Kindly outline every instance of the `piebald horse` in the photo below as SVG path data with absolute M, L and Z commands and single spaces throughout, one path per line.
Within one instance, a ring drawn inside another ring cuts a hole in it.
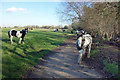
M 88 48 L 88 52 L 87 57 L 90 58 L 90 53 L 91 49 L 92 39 L 91 35 L 87 34 L 86 33 L 82 31 L 82 33 L 81 31 L 78 35 L 77 33 L 77 39 L 76 46 L 79 53 L 78 62 L 78 64 L 81 64 L 82 58 L 86 51 L 87 46 Z
M 16 31 L 18 30 L 13 29 L 9 31 L 8 30 L 8 35 L 10 39 L 12 45 L 13 43 L 13 36 L 17 37 L 18 39 L 19 37 L 19 44 L 21 44 L 21 39 L 23 44 L 24 44 L 24 38 L 25 36 L 28 32 L 28 28 L 26 28 L 20 31 Z

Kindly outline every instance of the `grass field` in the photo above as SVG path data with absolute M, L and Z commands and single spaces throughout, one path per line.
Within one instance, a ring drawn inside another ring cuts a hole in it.
M 69 35 L 68 33 L 64 33 L 64 34 L 61 32 L 54 32 L 50 30 L 41 29 L 37 30 L 38 29 L 31 31 L 29 31 L 27 35 L 25 37 L 25 44 L 21 44 L 21 45 L 18 44 L 19 40 L 18 38 L 14 37 L 13 36 L 13 40 L 14 44 L 12 46 L 10 43 L 10 39 L 8 37 L 8 32 L 10 29 L 11 28 L 7 28 L 2 30 L 2 77 L 5 78 L 15 78 L 24 77 L 24 76 L 28 70 L 29 70 L 39 62 L 40 58 L 52 50 L 57 47 L 62 43 L 64 43 L 64 40 L 68 38 L 63 34 Z

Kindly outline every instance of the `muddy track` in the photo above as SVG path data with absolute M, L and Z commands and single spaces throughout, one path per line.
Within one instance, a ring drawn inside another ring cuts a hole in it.
M 43 58 L 41 58 L 41 60 L 39 64 L 37 65 L 30 71 L 28 73 L 25 77 L 26 78 L 102 78 L 102 75 L 96 71 L 94 70 L 96 69 L 90 69 L 89 66 L 85 65 L 85 64 L 84 60 L 81 65 L 78 65 L 77 63 L 78 53 L 76 49 L 76 39 L 75 37 L 71 37 L 67 40 L 66 40 L 64 44 L 63 44 L 59 47 L 54 50 L 48 55 Z

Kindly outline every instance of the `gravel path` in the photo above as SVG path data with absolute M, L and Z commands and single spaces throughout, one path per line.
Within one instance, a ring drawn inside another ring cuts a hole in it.
M 37 65 L 29 72 L 28 73 L 25 77 L 28 78 L 102 78 L 102 76 L 97 72 L 93 69 L 89 69 L 88 66 L 87 67 L 84 63 L 84 60 L 81 65 L 79 65 L 77 64 L 78 52 L 77 53 L 75 42 L 76 42 L 75 37 L 69 39 L 65 42 L 66 43 L 62 45 L 58 48 L 57 48 L 54 50 L 48 55 L 43 58 L 41 58 L 41 60 L 39 64 Z

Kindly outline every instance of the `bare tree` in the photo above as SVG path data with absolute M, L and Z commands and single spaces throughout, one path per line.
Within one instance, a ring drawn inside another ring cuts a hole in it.
M 93 3 L 77 2 L 66 2 L 62 3 L 62 5 L 63 8 L 57 11 L 58 14 L 61 20 L 65 22 L 65 21 L 69 21 L 73 23 L 71 24 L 78 29 L 78 27 L 82 28 L 88 31 L 89 31 L 95 35 L 99 34 L 103 39 L 112 40 L 110 39 L 115 40 L 118 34 L 119 34 L 119 29 L 118 31 L 119 27 L 118 23 L 119 21 L 117 20 L 120 20 L 119 17 L 119 12 L 118 8 L 119 10 L 120 8 L 119 9 L 120 4 L 117 3 L 119 2 L 99 2 Z
M 80 20 L 82 15 L 83 15 L 83 7 L 87 4 L 83 2 L 63 2 L 65 3 L 61 3 L 61 5 L 63 8 L 62 9 L 58 9 L 57 12 L 62 22 L 63 21 L 67 21 L 74 22 L 76 20 Z

